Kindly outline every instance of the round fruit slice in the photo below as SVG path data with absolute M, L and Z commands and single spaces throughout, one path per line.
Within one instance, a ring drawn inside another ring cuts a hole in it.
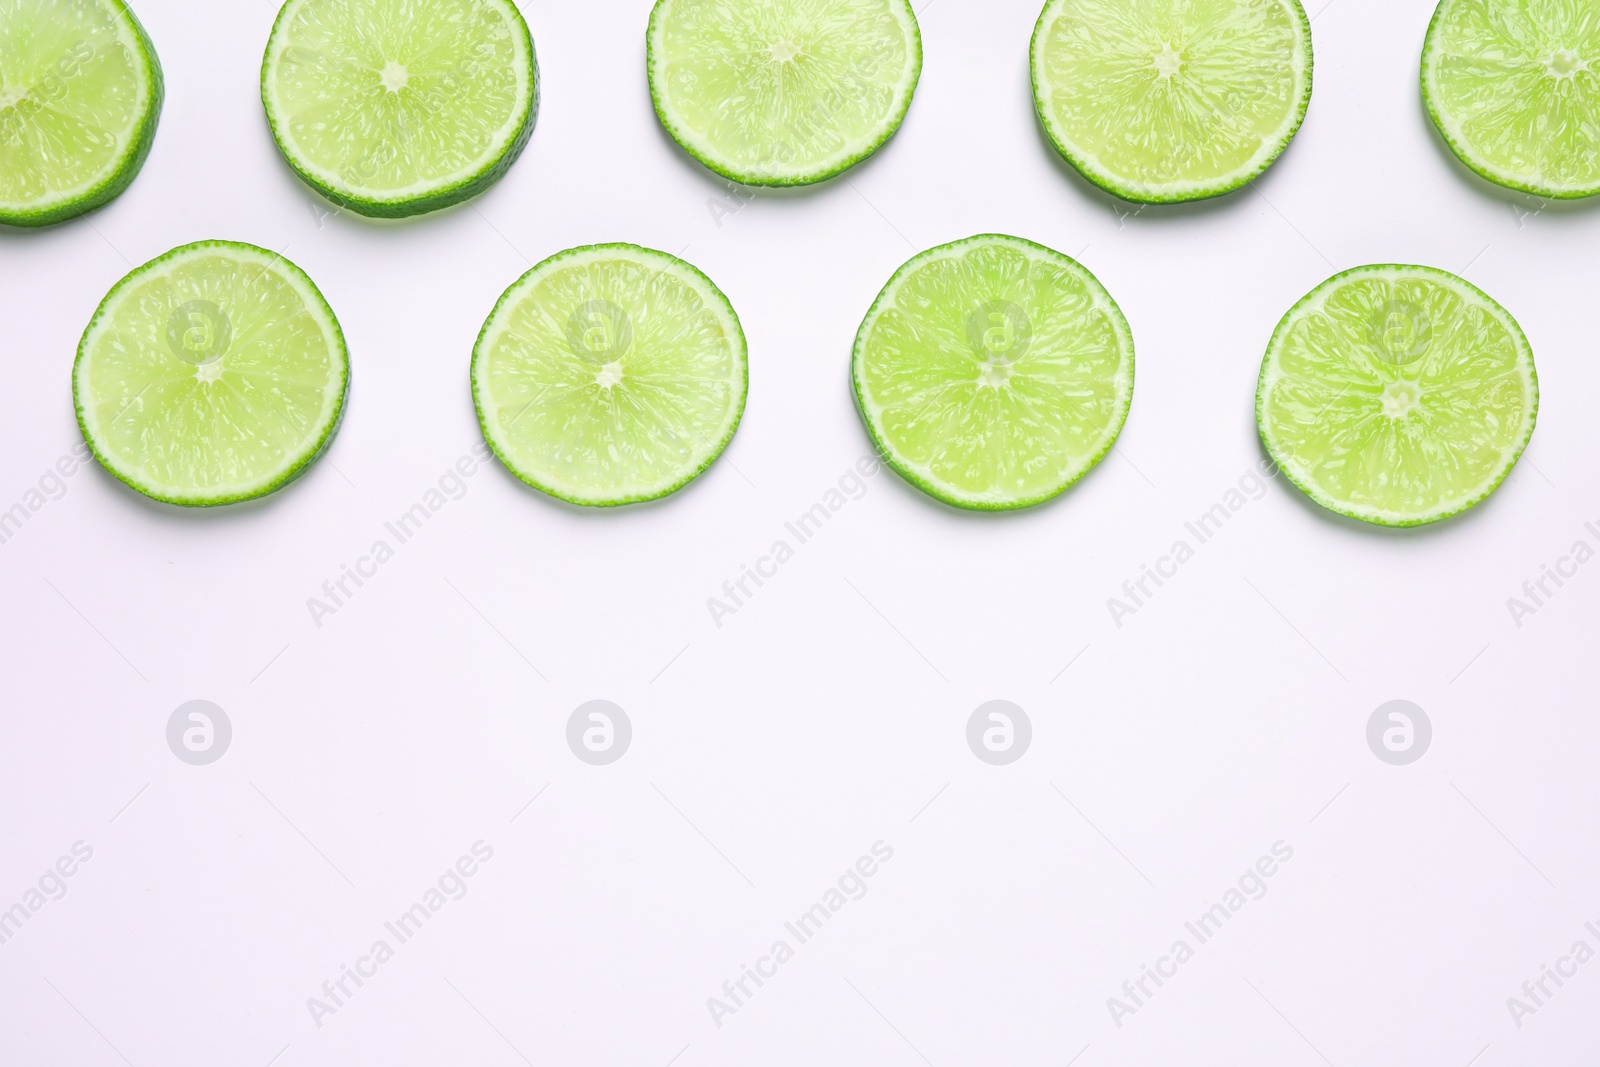
M 1312 47 L 1309 21 L 1298 0 L 1047 0 L 1032 39 L 1031 66 L 1036 107 L 1044 129 L 1059 152 L 1092 183 L 1125 200 L 1150 203 L 1195 200 L 1234 191 L 1264 171 L 1290 143 L 1305 115 L 1312 88 Z
M 155 49 L 123 0 L 3 0 L 0 4 L 0 222 L 16 226 L 42 226 L 85 213 L 112 200 L 132 183 L 152 146 L 163 96 L 163 80 Z
M 818 182 L 839 174 L 876 151 L 899 127 L 909 107 L 922 67 L 920 31 L 908 0 L 658 0 L 651 15 L 647 40 L 649 81 L 657 115 L 670 136 L 705 166 L 731 180 L 751 185 L 786 186 Z
M 1448 518 L 1485 499 L 1506 477 L 1532 436 L 1538 407 L 1538 386 L 1531 348 L 1515 320 L 1491 298 L 1458 276 L 1422 266 L 1371 265 L 1336 274 L 1299 301 L 1278 324 L 1265 355 L 1257 393 L 1257 421 L 1265 447 L 1283 472 L 1316 503 L 1341 514 L 1384 526 L 1415 526 Z
M 538 81 L 533 42 L 523 18 L 511 0 L 287 0 L 276 21 L 262 67 L 262 99 L 281 153 L 299 176 L 333 202 L 370 217 L 403 217 L 447 207 L 483 192 L 509 170 L 531 137 L 537 105 Z
M 99 462 L 121 481 L 156 500 L 191 506 L 226 504 L 265 495 L 299 476 L 329 445 L 343 412 L 349 373 L 346 345 L 336 318 L 313 283 L 298 267 L 275 253 L 244 243 L 208 241 L 180 247 L 138 268 L 116 284 L 99 307 L 81 339 L 73 375 L 74 400 L 82 433 Z
M 702 272 L 672 255 L 628 244 L 605 244 L 569 249 L 538 264 L 505 291 L 484 326 L 472 355 L 472 389 L 485 439 L 502 462 L 526 484 L 574 504 L 605 506 L 640 502 L 673 493 L 706 469 L 726 447 L 740 421 L 747 392 L 746 343 L 738 318 L 728 300 Z
M 1499 185 L 1551 198 L 1577 198 L 1600 194 L 1600 20 L 1592 4 L 1565 0 L 1442 0 L 1427 32 L 1422 59 L 1422 87 L 1427 110 L 1454 154 L 1473 171 Z
M 1069 257 L 1021 238 L 993 234 L 977 236 L 922 252 L 900 267 L 879 295 L 859 329 L 853 355 L 853 387 L 870 434 L 889 465 L 928 494 L 959 507 L 981 510 L 1020 509 L 1056 496 L 1090 470 L 1112 446 L 1126 418 L 1133 390 L 1134 358 L 1131 333 L 1119 308 L 1093 274 Z

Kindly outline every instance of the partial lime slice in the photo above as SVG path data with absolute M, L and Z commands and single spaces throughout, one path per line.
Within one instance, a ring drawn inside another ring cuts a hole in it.
M 290 166 L 325 197 L 364 215 L 401 218 L 442 208 L 480 194 L 505 174 L 526 146 L 534 126 L 538 92 L 536 59 L 529 29 L 511 0 L 286 0 L 272 31 L 262 69 L 262 98 L 275 139 Z
M 349 372 L 346 345 L 337 320 L 313 283 L 297 266 L 275 253 L 244 243 L 209 241 L 179 247 L 131 272 L 114 286 L 99 307 L 81 339 L 73 374 L 74 399 L 82 434 L 100 463 L 121 481 L 156 500 L 191 506 L 227 504 L 271 493 L 304 472 L 330 444 L 343 411 Z
M 1265 355 L 1258 386 L 1257 421 L 1266 449 L 1285 474 L 1319 505 L 1347 516 L 1387 526 L 1415 526 L 1448 518 L 1483 500 L 1501 484 L 1532 437 L 1538 406 L 1538 385 L 1531 348 L 1515 320 L 1491 298 L 1459 277 L 1430 267 L 1372 264 L 1332 276 L 1297 303 L 1278 324 Z
M 750 185 L 785 186 L 818 182 L 837 175 L 876 151 L 899 127 L 909 107 L 920 74 L 922 58 L 920 32 L 909 0 L 656 0 L 647 32 L 648 76 L 657 115 L 671 136 L 706 167 L 732 180 Z
M 1453 152 L 1474 172 L 1500 185 L 1550 198 L 1577 198 L 1600 194 L 1600 11 L 1584 0 L 1441 0 L 1426 35 L 1422 61 L 1422 87 L 1427 110 Z
M 738 318 L 725 296 L 702 272 L 672 255 L 628 244 L 605 244 L 569 249 L 538 264 L 505 291 L 482 329 L 474 351 L 470 376 L 484 438 L 503 463 L 526 484 L 574 504 L 606 506 L 651 500 L 674 492 L 709 467 L 730 441 L 742 416 L 747 390 L 746 343 Z
M 1123 199 L 1151 203 L 1194 200 L 1232 192 L 1263 172 L 1286 148 L 1305 116 L 1312 88 L 1312 47 L 1309 21 L 1298 0 L 1047 0 L 1032 39 L 1031 66 L 1036 107 L 1045 130 L 1058 151 L 1092 183 Z
M 153 142 L 163 96 L 163 80 L 155 50 L 135 16 L 122 0 L 3 0 L 0 4 L 0 223 L 16 226 L 42 226 L 85 213 L 112 200 L 130 185 L 144 163 Z
M 1133 389 L 1134 357 L 1131 332 L 1117 304 L 1089 271 L 1064 254 L 1019 238 L 990 233 L 938 247 L 915 256 L 894 274 L 863 320 L 853 350 L 853 379 L 857 401 L 873 440 L 891 467 L 928 494 L 958 507 L 985 510 L 1024 508 L 1056 496 L 1084 475 L 1110 450 L 1128 414 Z

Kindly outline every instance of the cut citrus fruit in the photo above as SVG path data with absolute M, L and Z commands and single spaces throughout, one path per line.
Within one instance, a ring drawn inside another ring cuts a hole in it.
M 651 15 L 647 41 L 648 76 L 657 115 L 670 136 L 705 166 L 731 180 L 751 185 L 784 186 L 818 182 L 839 174 L 877 150 L 899 127 L 910 104 L 921 70 L 921 39 L 909 0 L 658 0 Z
M 262 68 L 262 99 L 281 153 L 300 177 L 329 199 L 364 215 L 401 218 L 442 208 L 482 193 L 510 168 L 532 136 L 539 82 L 532 38 L 514 2 L 506 0 L 286 0 L 271 34 Z
M 738 318 L 725 296 L 702 272 L 672 255 L 628 244 L 606 244 L 569 249 L 541 262 L 506 290 L 486 322 L 474 349 L 471 372 L 473 393 L 485 439 L 506 467 L 528 485 L 575 504 L 606 506 L 639 502 L 671 494 L 709 467 L 730 441 L 742 415 L 747 389 L 746 343 Z
M 346 345 L 337 320 L 313 283 L 298 267 L 276 254 L 246 243 L 207 241 L 180 247 L 134 270 L 115 285 L 98 308 L 81 340 L 73 374 L 73 393 L 81 431 L 98 461 L 118 479 L 156 500 L 191 506 L 226 504 L 265 495 L 299 476 L 329 446 L 343 411 L 349 373 Z
M 1488 497 L 1508 475 L 1533 433 L 1538 407 L 1537 378 L 1531 348 L 1515 320 L 1491 298 L 1459 277 L 1430 267 L 1372 264 L 1334 275 L 1297 303 L 1277 325 L 1263 361 L 1257 395 L 1257 421 L 1264 444 L 1281 470 L 1317 504 L 1347 516 L 1387 526 L 1415 526 L 1451 517 Z
M 1437 7 L 1426 37 L 1422 60 L 1422 87 L 1427 110 L 1454 154 L 1474 172 L 1503 186 L 1551 198 L 1578 198 L 1600 193 L 1600 14 L 1592 4 L 1567 0 L 1444 0 Z
M 1089 181 L 1122 199 L 1151 203 L 1195 200 L 1234 191 L 1264 171 L 1285 149 L 1305 117 L 1312 86 L 1311 26 L 1298 0 L 1047 0 L 1032 38 L 1031 69 L 1037 112 L 1055 148 Z
M 79 215 L 107 203 L 128 188 L 143 164 L 153 143 L 163 96 L 163 79 L 155 50 L 137 19 L 122 0 L 10 0 L 0 3 L 0 222 L 16 226 L 42 226 Z
M 868 430 L 887 463 L 918 488 L 949 504 L 982 511 L 1027 507 L 1056 496 L 1090 470 L 1112 446 L 1126 418 L 1132 398 L 1134 363 L 1132 336 L 1119 308 L 1093 274 L 1069 257 L 1021 238 L 990 234 L 965 239 L 917 254 L 894 274 L 868 312 L 856 337 L 853 359 L 853 387 Z

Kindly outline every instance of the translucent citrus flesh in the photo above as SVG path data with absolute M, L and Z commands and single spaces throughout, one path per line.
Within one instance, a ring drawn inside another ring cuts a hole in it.
M 77 199 L 113 177 L 149 115 L 154 89 L 139 36 L 115 0 L 0 0 L 0 212 L 36 212 Z
M 149 494 L 186 503 L 212 503 L 247 497 L 277 486 L 318 450 L 340 414 L 347 376 L 344 346 L 335 321 L 313 289 L 278 257 L 260 250 L 210 243 L 185 249 L 137 270 L 110 296 L 86 334 L 75 373 L 75 391 L 85 432 L 99 457 L 119 476 Z
M 667 254 L 626 246 L 600 246 L 564 253 L 536 267 L 508 291 L 486 325 L 475 354 L 472 380 L 486 436 L 515 474 L 539 488 L 580 504 L 612 504 L 652 498 L 676 489 L 709 464 L 724 448 L 741 415 L 746 391 L 745 345 L 740 327 L 725 299 L 696 271 Z
M 1253 177 L 1272 161 L 1300 125 L 1309 91 L 1311 60 L 1308 23 L 1295 0 L 1051 0 L 1041 17 L 1033 45 L 1035 87 L 1042 119 L 1057 144 L 1095 182 L 1142 199 L 1176 198 L 1225 191 Z
M 717 169 L 753 181 L 814 177 L 834 172 L 875 149 L 900 124 L 920 70 L 920 40 L 907 0 L 791 0 L 754 4 L 741 0 L 661 0 L 651 21 L 651 84 L 667 127 L 692 153 Z
M 1451 274 L 1415 267 L 1368 267 L 1332 278 L 1298 305 L 1278 328 L 1263 366 L 1257 415 L 1267 448 L 1290 477 L 1322 505 L 1359 518 L 1392 525 L 1411 525 L 1447 517 L 1482 499 L 1503 480 L 1532 433 L 1539 398 L 1531 351 L 1513 319 L 1485 296 Z
M 858 396 L 871 430 L 897 467 L 937 496 L 971 507 L 1012 507 L 1035 503 L 1063 490 L 1097 462 L 1113 442 L 1128 412 L 1133 382 L 1133 345 L 1121 312 L 1089 272 L 1063 255 L 1012 237 L 984 236 L 948 245 L 913 259 L 890 284 L 864 323 L 856 345 L 855 374 Z
M 515 140 L 532 97 L 531 60 L 524 31 L 505 0 L 291 0 L 279 18 L 268 53 L 265 86 L 276 133 L 287 155 L 315 179 L 345 194 L 364 199 L 392 200 L 426 193 L 472 177 L 503 155 Z
M 1600 190 L 1600 8 L 1571 0 L 1528 0 L 1515 4 L 1477 0 L 1443 0 L 1431 25 L 1424 52 L 1424 84 L 1430 111 L 1452 147 L 1470 167 L 1499 183 L 1551 196 L 1592 195 Z

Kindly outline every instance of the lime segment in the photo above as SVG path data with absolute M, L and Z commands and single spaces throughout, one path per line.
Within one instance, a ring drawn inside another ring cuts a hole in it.
M 532 39 L 514 2 L 503 0 L 287 0 L 279 14 L 267 48 L 262 71 L 262 99 L 279 148 L 298 175 L 332 201 L 373 217 L 402 217 L 442 208 L 482 193 L 509 169 L 531 137 L 537 103 L 537 72 Z
M 73 376 L 74 399 L 82 433 L 99 461 L 120 480 L 154 499 L 185 505 L 222 505 L 267 494 L 296 477 L 329 445 L 344 407 L 349 361 L 339 324 L 309 277 L 282 256 L 244 243 L 209 241 L 180 247 L 128 274 L 105 297 L 81 340 Z
M 688 263 L 661 252 L 623 243 L 572 248 L 539 263 L 506 291 L 487 320 L 475 348 L 470 375 L 484 437 L 503 463 L 525 483 L 559 498 L 583 505 L 618 505 L 658 498 L 681 488 L 711 464 L 731 439 L 742 414 L 747 390 L 746 343 L 734 309 L 712 282 Z
M 1288 145 L 1304 118 L 1311 92 L 1312 56 L 1310 24 L 1298 0 L 1048 0 L 1037 23 L 1030 52 L 1036 110 L 1052 143 L 1088 180 L 1124 200 L 1155 203 L 1199 199 L 1233 191 L 1264 171 Z
M 1095 465 L 1112 446 L 1128 413 L 1133 389 L 1133 344 L 1127 323 L 1114 301 L 1092 274 L 1067 256 L 1023 239 L 1000 235 L 981 235 L 923 252 L 898 269 L 870 309 L 856 338 L 853 362 L 853 387 L 870 433 L 892 468 L 932 496 L 958 506 L 986 510 L 1027 507 L 1059 494 Z
M 1500 185 L 1552 198 L 1575 198 L 1600 194 L 1600 14 L 1592 4 L 1565 0 L 1443 0 L 1436 10 L 1425 41 L 1422 63 L 1422 85 L 1427 110 L 1453 152 L 1473 171 Z
M 752 185 L 794 185 L 820 181 L 840 173 L 878 149 L 899 126 L 909 107 L 921 70 L 921 42 L 915 15 L 907 0 L 657 0 L 648 30 L 648 76 L 658 117 L 674 139 L 707 167 L 733 180 Z
M 0 223 L 21 226 L 43 226 L 87 212 L 118 196 L 136 177 L 152 145 L 163 95 L 163 80 L 155 52 L 138 21 L 121 0 L 0 0 Z
M 1538 407 L 1537 378 L 1531 348 L 1515 320 L 1487 295 L 1459 277 L 1428 267 L 1374 264 L 1331 277 L 1296 304 L 1276 327 L 1261 369 L 1256 418 L 1267 450 L 1290 479 L 1320 505 L 1345 515 L 1381 525 L 1413 526 L 1445 519 L 1483 500 L 1502 483 L 1532 436 Z

